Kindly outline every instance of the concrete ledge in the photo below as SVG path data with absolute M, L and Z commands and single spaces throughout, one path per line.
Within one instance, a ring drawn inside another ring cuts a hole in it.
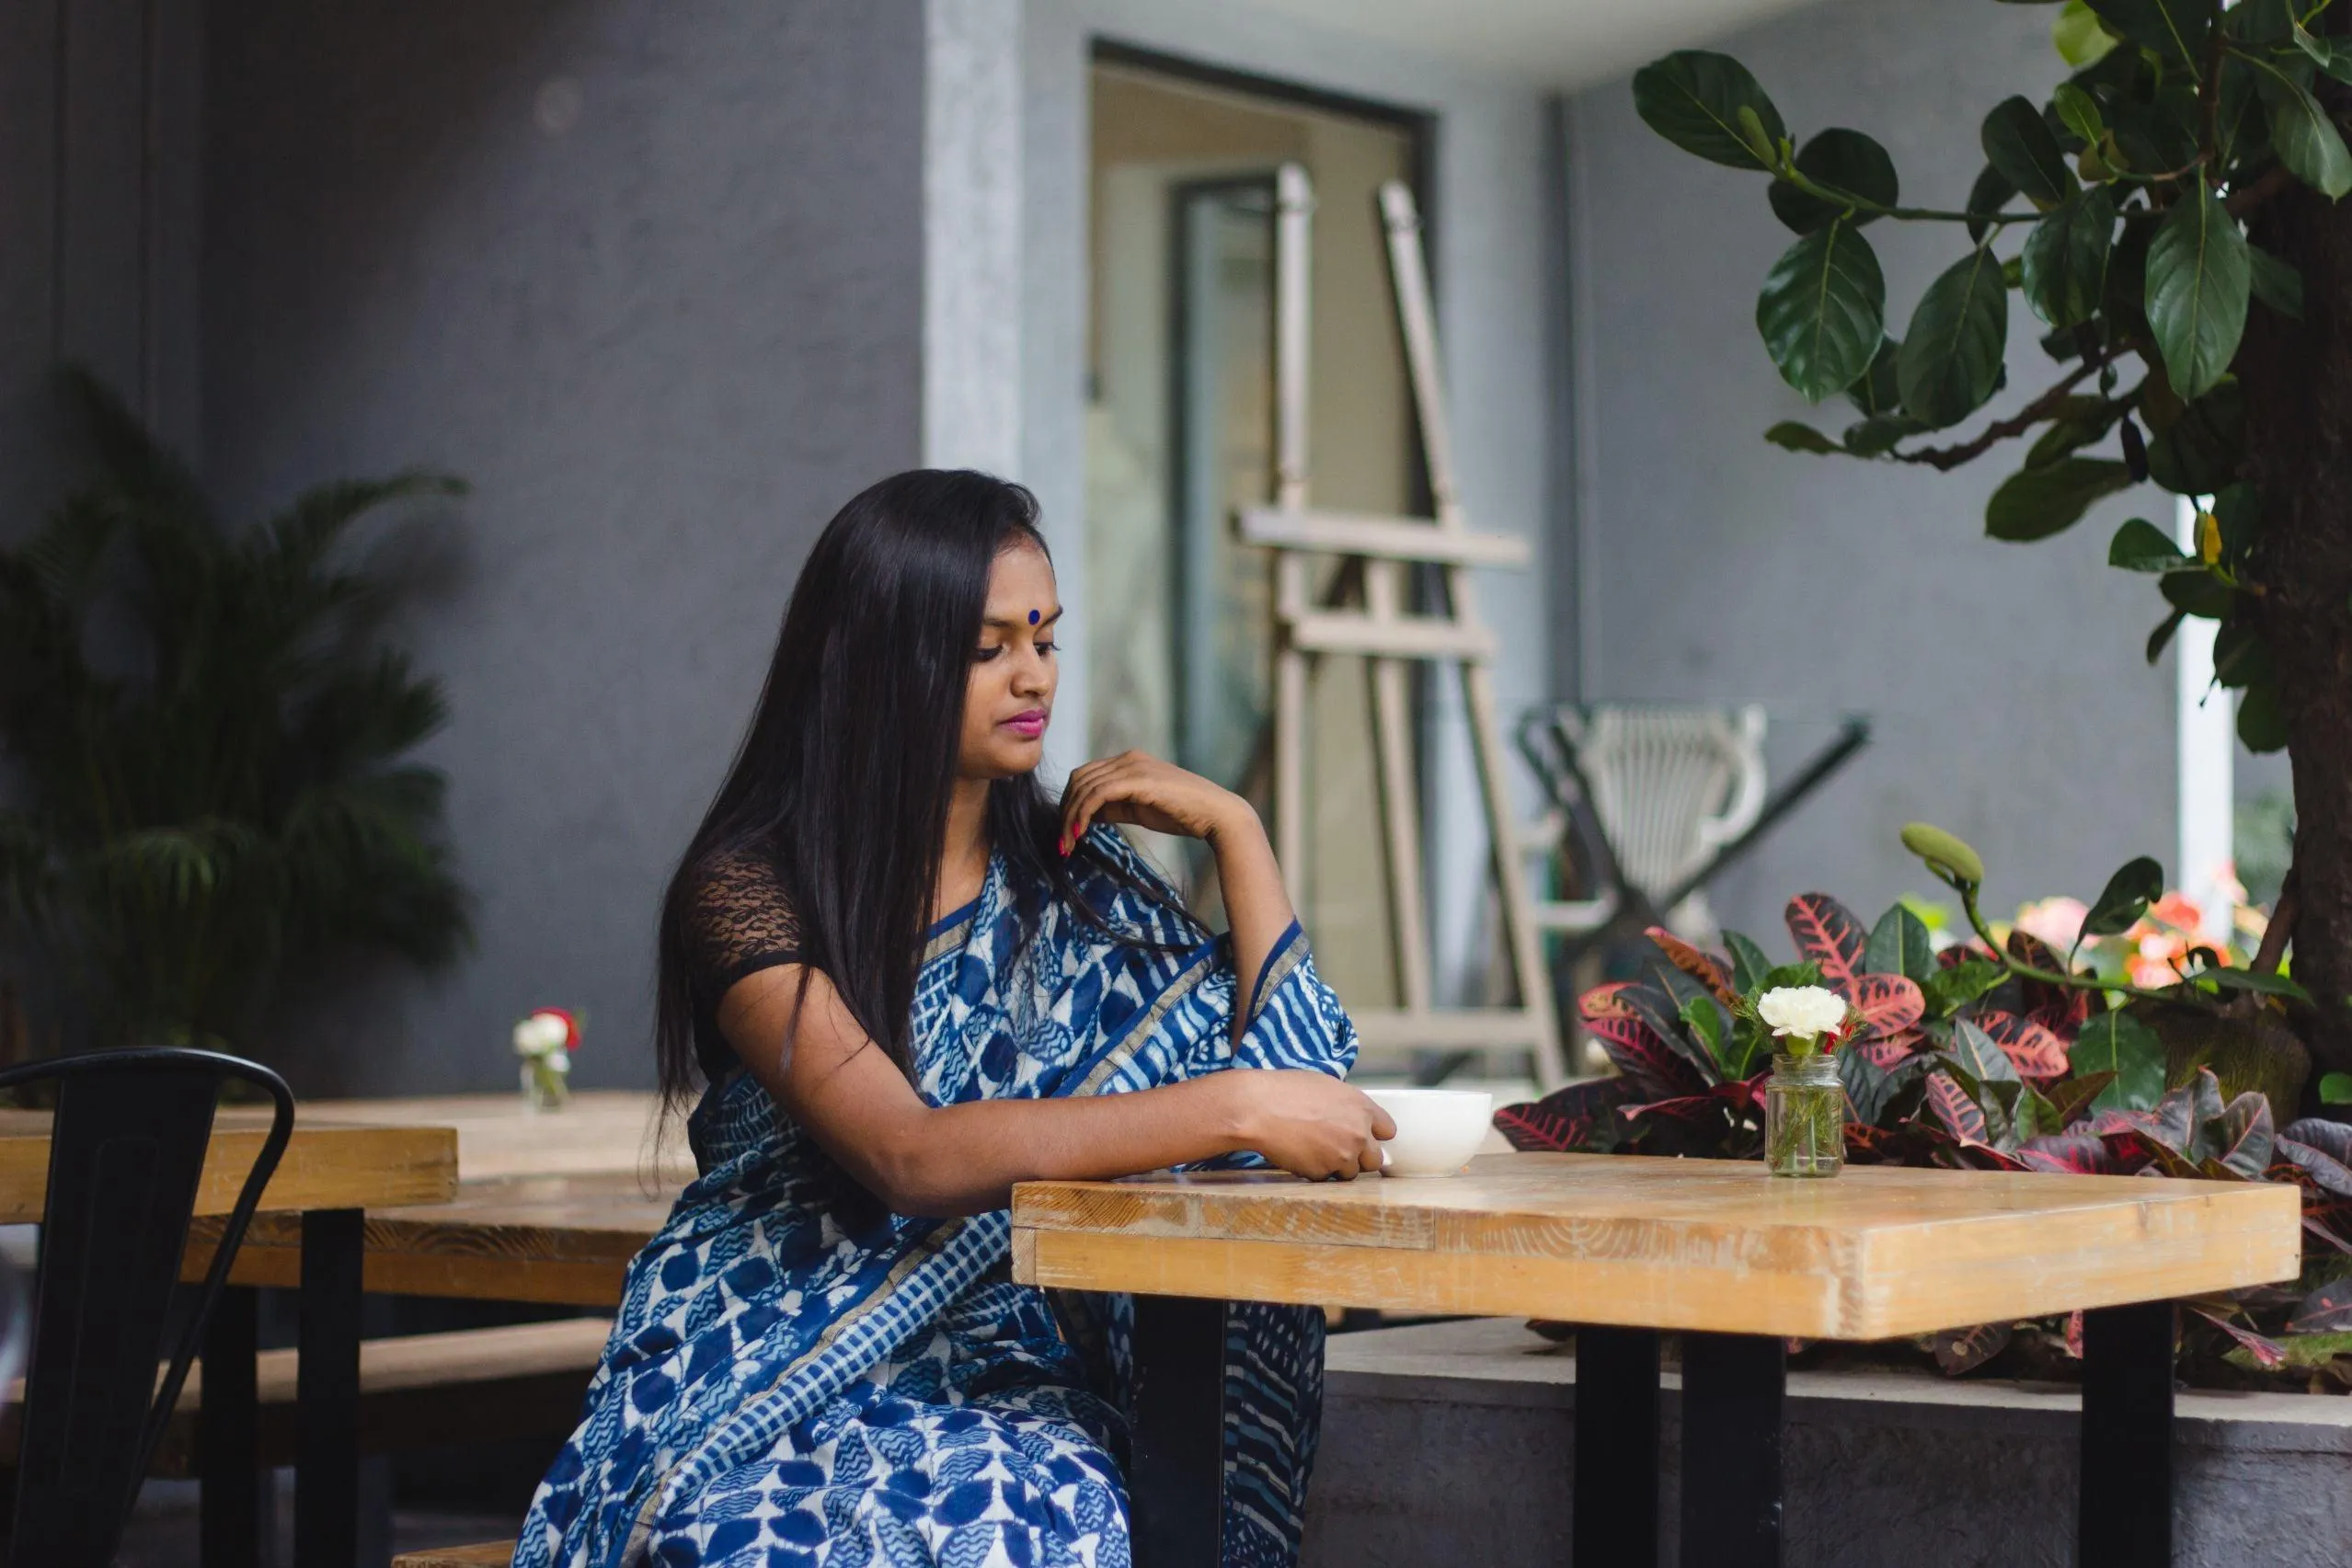
M 1405 1568 L 1435 1562 L 1557 1568 L 1567 1562 L 1575 1359 L 1516 1322 L 1495 1319 L 1335 1336 L 1330 1343 L 1323 1446 L 1309 1505 L 1306 1568 Z M 1894 1373 L 1796 1373 L 1789 1379 L 1787 1568 L 2068 1564 L 2073 1556 L 2078 1396 L 2071 1389 Z M 2178 1396 L 2174 1560 L 2180 1568 L 2334 1568 L 2352 1561 L 2352 1397 L 2194 1392 Z M 1661 1539 L 1671 1562 L 1679 1514 L 1679 1379 L 1669 1373 L 1663 1404 Z

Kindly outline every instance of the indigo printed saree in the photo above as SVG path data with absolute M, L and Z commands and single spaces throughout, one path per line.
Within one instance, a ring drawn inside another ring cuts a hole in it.
M 614 1330 L 587 1395 L 584 1419 L 541 1484 L 517 1550 L 515 1568 L 1126 1568 L 1130 1559 L 1123 1472 L 1131 1310 L 1127 1299 L 1048 1295 L 1010 1282 L 1005 1211 L 943 1221 L 889 1216 L 849 1232 L 825 1200 L 834 1177 L 809 1139 L 740 1068 L 710 1085 L 690 1126 L 702 1173 L 631 1268 Z M 1232 1068 L 1298 1068 L 1344 1074 L 1354 1057 L 1355 1034 L 1293 926 L 1242 998 L 1225 944 L 1195 942 L 1170 916 L 1097 870 L 1084 887 L 1118 938 L 1050 900 L 1011 893 L 999 861 L 976 901 L 935 928 L 920 972 L 912 1039 L 917 1088 L 929 1103 L 1130 1092 Z M 1224 1562 L 1234 1568 L 1293 1562 L 1321 1402 L 1322 1318 L 1314 1310 L 1236 1304 L 1227 1316 Z M 1140 878 L 1154 876 L 1112 830 L 1097 829 L 1089 841 Z

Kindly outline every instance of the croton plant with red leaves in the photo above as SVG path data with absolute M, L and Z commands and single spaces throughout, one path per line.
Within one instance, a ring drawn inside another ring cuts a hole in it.
M 1708 953 L 1658 928 L 1647 933 L 1657 951 L 1635 979 L 1599 986 L 1581 996 L 1578 1012 L 1616 1072 L 1497 1113 L 1496 1124 L 1516 1148 L 1744 1158 L 1759 1156 L 1772 1041 L 1753 1020 L 1753 999 L 1773 986 L 1819 984 L 1838 992 L 1853 1010 L 1834 1054 L 1847 1094 L 1850 1162 L 2025 1171 L 2143 1173 L 2295 1182 L 2305 1193 L 2306 1266 L 2300 1282 L 2186 1302 L 2184 1356 L 2196 1380 L 2352 1388 L 2352 1125 L 2305 1119 L 2277 1129 L 2268 1099 L 2252 1089 L 2225 1099 L 2219 1079 L 2205 1066 L 2167 1085 L 2164 1049 L 2153 1030 L 2050 947 L 2025 933 L 1935 950 L 1926 923 L 1900 903 L 1867 927 L 1833 897 L 1813 892 L 1791 899 L 1784 913 L 1798 961 L 1777 966 L 1749 938 L 1727 932 L 1725 954 Z M 2015 1342 L 2080 1345 L 2074 1324 L 1990 1324 L 1934 1336 L 1928 1347 L 1947 1373 L 1990 1367 Z

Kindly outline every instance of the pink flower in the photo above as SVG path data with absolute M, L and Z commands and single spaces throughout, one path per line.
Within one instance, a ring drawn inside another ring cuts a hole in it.
M 2060 953 L 2071 950 L 2081 935 L 2082 924 L 2088 914 L 2087 907 L 2079 900 L 2059 895 L 2021 908 L 2015 926 Z
M 2189 943 L 2176 933 L 2142 929 L 2146 922 L 2134 930 L 2139 933 L 2136 955 L 2128 963 L 2131 984 L 2145 989 L 2160 989 L 2174 983 L 2179 979 L 2174 964 L 2186 957 Z
M 2165 892 L 2149 910 L 2150 916 L 2158 921 L 2183 931 L 2193 932 L 2199 929 L 2202 923 L 2202 913 L 2198 905 L 2177 889 Z

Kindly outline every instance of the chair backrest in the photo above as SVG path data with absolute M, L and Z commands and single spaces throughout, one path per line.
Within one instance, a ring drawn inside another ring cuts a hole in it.
M 9 1562 L 67 1568 L 102 1568 L 114 1555 L 123 1526 L 255 1207 L 292 1134 L 294 1102 L 282 1078 L 258 1064 L 208 1051 L 161 1048 L 103 1052 L 38 1062 L 0 1072 L 0 1089 L 52 1080 L 58 1086 L 38 1269 Z M 273 1099 L 272 1125 L 230 1214 L 206 1280 L 189 1308 L 159 1389 L 156 1375 L 222 1082 L 229 1078 L 258 1084 Z
M 1627 881 L 1648 896 L 1661 895 L 1704 864 L 1710 853 L 1752 824 L 1764 799 L 1766 780 L 1761 747 L 1766 723 L 1761 708 L 1750 706 L 1732 712 L 1705 708 L 1605 705 L 1559 711 L 1554 719 L 1591 788 L 1593 808 Z

